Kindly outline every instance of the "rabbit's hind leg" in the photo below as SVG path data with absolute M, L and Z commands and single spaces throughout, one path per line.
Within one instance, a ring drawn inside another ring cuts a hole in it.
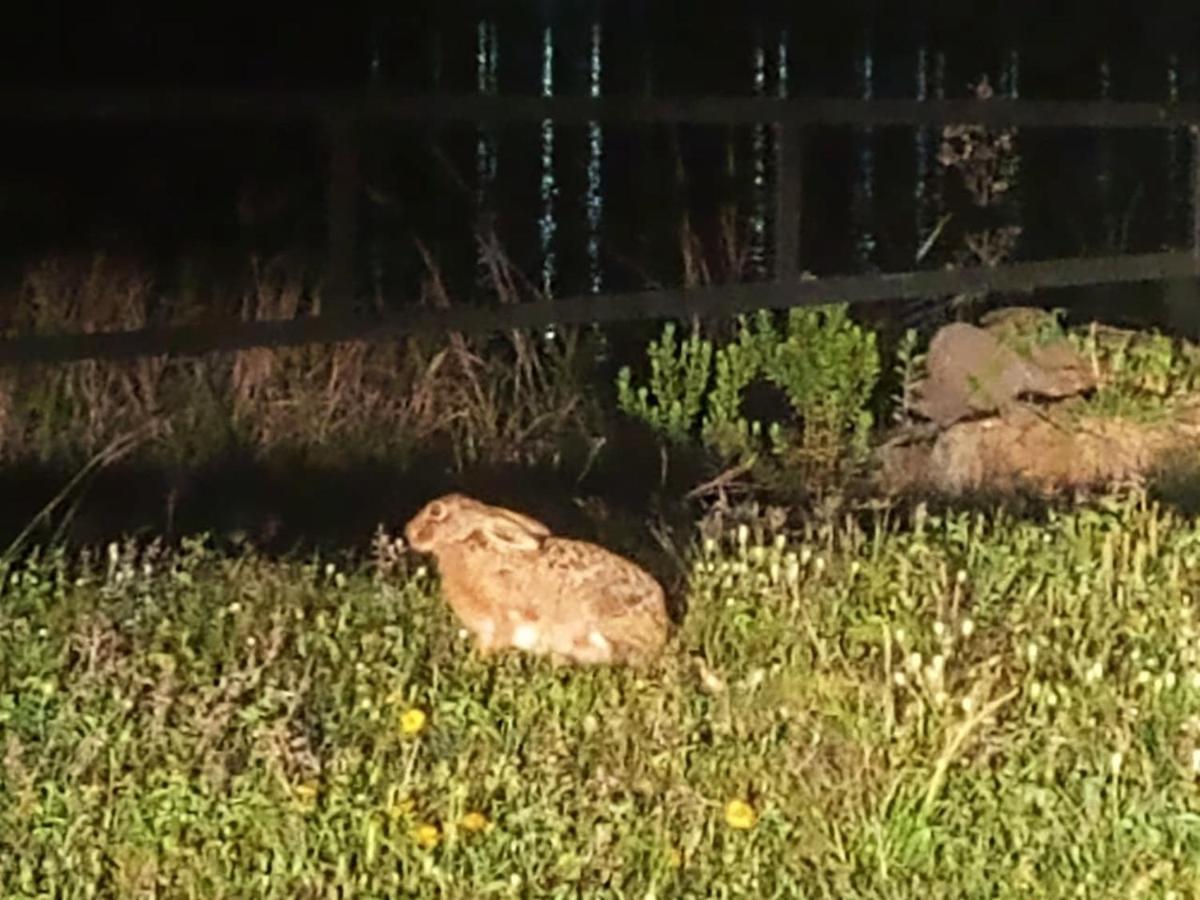
M 612 662 L 613 650 L 611 643 L 598 629 L 590 628 L 585 634 L 574 637 L 568 654 L 576 661 L 583 664 L 602 664 Z
M 495 622 L 489 618 L 478 623 L 473 630 L 475 650 L 482 657 L 487 657 L 493 655 L 504 647 L 504 641 L 498 636 Z

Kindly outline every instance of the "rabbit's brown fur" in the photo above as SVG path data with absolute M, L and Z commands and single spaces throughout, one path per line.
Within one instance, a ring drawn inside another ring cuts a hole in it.
M 458 493 L 431 500 L 405 527 L 406 538 L 412 549 L 433 554 L 437 561 L 445 600 L 465 627 L 474 634 L 481 652 L 512 647 L 582 663 L 630 662 L 643 660 L 660 650 L 666 638 L 668 621 L 663 590 L 655 579 L 635 564 L 597 545 L 554 536 L 545 525 L 520 513 L 483 503 Z

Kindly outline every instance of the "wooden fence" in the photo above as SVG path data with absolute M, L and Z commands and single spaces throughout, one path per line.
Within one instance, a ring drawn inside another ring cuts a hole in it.
M 758 98 L 569 98 L 308 93 L 242 93 L 176 92 L 122 93 L 0 92 L 0 119 L 11 123 L 86 119 L 306 121 L 327 132 L 332 146 L 328 200 L 330 297 L 322 317 L 287 321 L 217 322 L 109 333 L 23 336 L 0 341 L 0 364 L 57 363 L 86 359 L 179 355 L 343 341 L 383 341 L 415 333 L 482 332 L 560 324 L 734 314 L 757 309 L 941 296 L 963 292 L 1008 291 L 1200 277 L 1200 104 L 1093 101 L 772 99 Z M 378 120 L 405 120 L 422 124 L 543 122 L 578 124 L 590 122 L 728 124 L 772 123 L 777 130 L 776 269 L 774 282 L 616 294 L 597 294 L 489 308 L 473 306 L 438 311 L 416 308 L 395 314 L 357 317 L 338 312 L 338 298 L 348 298 L 353 284 L 359 135 L 364 127 Z M 807 126 L 933 126 L 953 123 L 1026 128 L 1188 128 L 1192 138 L 1192 247 L 1186 252 L 1072 258 L 947 271 L 918 271 L 813 279 L 799 276 L 801 163 Z

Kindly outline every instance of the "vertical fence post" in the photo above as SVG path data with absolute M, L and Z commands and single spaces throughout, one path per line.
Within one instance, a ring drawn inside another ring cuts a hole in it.
M 777 281 L 794 281 L 798 278 L 801 229 L 803 138 L 801 126 L 789 123 L 778 123 L 776 127 L 775 151 L 777 184 L 775 218 L 775 277 Z
M 358 144 L 354 118 L 346 116 L 334 116 L 329 120 L 330 165 L 327 203 L 328 223 L 328 257 L 324 312 L 349 312 L 353 305 L 355 284 L 355 269 L 354 262 L 356 249 L 359 176 Z

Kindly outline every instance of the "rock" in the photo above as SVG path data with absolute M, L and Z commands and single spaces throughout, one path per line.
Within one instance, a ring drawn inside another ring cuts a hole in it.
M 927 351 L 927 377 L 915 387 L 914 410 L 943 428 L 970 417 L 1002 411 L 1018 398 L 1060 399 L 1087 392 L 1096 386 L 1097 378 L 1089 363 L 1063 337 L 1041 338 L 1033 327 L 1037 320 L 1021 308 L 994 313 L 984 328 L 956 322 L 937 331 Z
M 1200 437 L 1200 404 L 1194 404 L 1161 421 L 1141 421 L 1084 414 L 1072 400 L 1048 414 L 1017 406 L 998 416 L 957 423 L 940 432 L 932 444 L 898 445 L 881 449 L 881 479 L 888 492 L 927 491 L 948 494 L 1026 490 L 1041 492 L 1094 487 L 1151 475 L 1184 453 L 1192 453 Z

